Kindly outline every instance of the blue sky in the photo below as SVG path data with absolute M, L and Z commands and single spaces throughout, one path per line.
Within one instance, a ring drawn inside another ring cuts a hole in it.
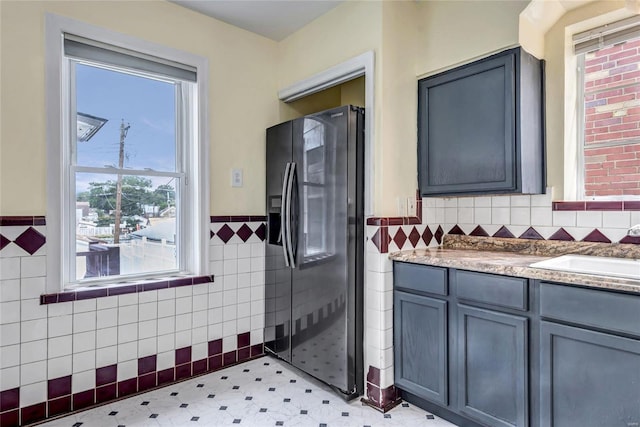
M 148 168 L 160 171 L 175 171 L 175 86 L 170 83 L 80 64 L 76 64 L 76 105 L 77 111 L 109 120 L 89 141 L 77 143 L 77 165 L 101 167 L 105 165 L 118 166 L 120 127 L 122 118 L 130 126 L 125 143 L 125 168 L 140 169 Z M 88 174 L 83 174 L 85 179 L 78 176 L 77 191 L 85 191 L 87 182 Z M 169 179 L 163 178 L 159 180 L 154 179 L 154 184 L 166 183 Z

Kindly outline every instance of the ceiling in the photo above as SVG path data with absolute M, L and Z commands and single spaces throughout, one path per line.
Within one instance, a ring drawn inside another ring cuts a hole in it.
M 259 34 L 276 41 L 280 41 L 320 16 L 342 3 L 345 0 L 299 0 L 291 1 L 255 0 L 170 0 L 172 2 L 249 31 Z

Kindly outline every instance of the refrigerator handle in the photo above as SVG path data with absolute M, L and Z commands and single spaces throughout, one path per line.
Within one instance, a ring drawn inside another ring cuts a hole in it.
M 287 186 L 287 196 L 285 212 L 286 212 L 286 233 L 284 237 L 286 241 L 284 245 L 288 254 L 289 262 L 288 266 L 292 268 L 296 268 L 295 255 L 293 251 L 292 236 L 292 223 L 291 218 L 293 190 L 294 179 L 296 175 L 296 163 L 290 163 L 290 167 L 289 172 Z M 297 206 L 293 208 L 297 209 Z M 285 258 L 287 258 L 286 254 Z
M 287 226 L 288 222 L 286 217 L 287 207 L 289 199 L 288 192 L 287 194 L 290 171 L 291 164 L 289 161 L 286 165 L 283 178 L 281 201 L 281 210 L 280 214 L 281 220 L 280 235 L 278 241 L 282 242 L 282 246 L 284 254 L 284 258 L 286 267 L 290 267 L 289 256 L 289 252 L 287 248 Z

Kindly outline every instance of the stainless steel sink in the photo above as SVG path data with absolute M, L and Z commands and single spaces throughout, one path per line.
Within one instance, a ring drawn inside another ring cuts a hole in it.
M 530 265 L 531 267 L 561 271 L 568 271 L 577 273 L 628 278 L 640 280 L 640 260 L 578 255 L 564 255 L 562 256 L 539 262 Z

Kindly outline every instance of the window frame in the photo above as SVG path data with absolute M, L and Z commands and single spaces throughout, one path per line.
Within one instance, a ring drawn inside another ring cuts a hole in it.
M 77 60 L 65 57 L 63 40 L 66 33 L 136 52 L 195 67 L 198 80 L 196 84 L 182 87 L 191 87 L 191 96 L 176 98 L 177 103 L 189 102 L 183 108 L 196 113 L 187 118 L 194 126 L 185 126 L 179 121 L 176 130 L 184 141 L 183 151 L 175 153 L 181 158 L 184 175 L 179 204 L 184 218 L 178 221 L 183 265 L 178 265 L 180 275 L 199 276 L 208 274 L 209 222 L 209 171 L 208 86 L 209 66 L 206 58 L 61 16 L 47 13 L 45 17 L 45 41 L 47 142 L 47 237 L 49 250 L 47 256 L 47 292 L 60 292 L 71 287 L 75 289 L 92 284 L 99 284 L 106 287 L 137 280 L 165 277 L 170 274 L 157 273 L 109 277 L 77 283 L 70 258 L 75 258 L 75 228 L 71 231 L 71 217 L 75 217 L 75 194 L 71 194 L 71 180 L 75 180 L 76 166 L 73 161 L 73 149 L 69 135 L 75 135 L 76 127 L 72 120 L 75 116 L 71 93 L 71 63 Z
M 638 38 L 637 29 L 640 24 L 640 17 L 633 16 L 628 18 L 612 21 L 586 31 L 575 32 L 572 37 L 572 50 L 575 60 L 576 108 L 576 167 L 575 188 L 577 200 L 602 201 L 640 200 L 640 196 L 630 195 L 586 196 L 586 173 L 585 150 L 587 146 L 585 136 L 586 111 L 584 102 L 585 92 L 586 55 L 590 52 L 621 43 L 634 38 Z M 586 49 L 583 44 L 595 43 L 599 34 L 601 39 L 606 37 L 609 43 L 597 47 L 597 49 Z M 620 146 L 636 144 L 640 141 L 639 137 L 632 140 L 615 142 L 602 146 Z M 629 31 L 635 28 L 635 32 Z

